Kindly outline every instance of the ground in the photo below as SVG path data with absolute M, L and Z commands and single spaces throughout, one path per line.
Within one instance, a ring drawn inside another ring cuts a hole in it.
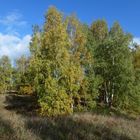
M 139 132 L 140 128 L 140 119 L 132 119 L 123 117 L 119 117 L 114 115 L 112 116 L 98 115 L 94 113 L 85 113 L 73 114 L 73 115 L 54 118 L 45 118 L 37 116 L 34 110 L 38 107 L 34 105 L 36 101 L 33 97 L 20 95 L 12 95 L 8 94 L 6 95 L 0 95 L 0 140 L 140 140 L 140 134 Z

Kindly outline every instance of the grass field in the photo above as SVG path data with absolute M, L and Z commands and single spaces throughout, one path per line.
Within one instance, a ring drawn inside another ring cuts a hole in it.
M 45 118 L 36 116 L 34 110 L 38 107 L 34 105 L 35 99 L 28 96 L 6 95 L 0 95 L 0 140 L 140 140 L 140 119 L 132 119 L 125 117 L 121 117 L 114 115 L 106 116 L 108 115 L 101 115 L 93 113 L 83 113 L 75 114 L 70 116 L 66 116 L 54 118 Z

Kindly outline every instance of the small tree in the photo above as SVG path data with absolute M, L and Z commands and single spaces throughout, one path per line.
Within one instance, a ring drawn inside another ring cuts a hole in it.
M 12 86 L 12 69 L 10 59 L 9 60 L 8 56 L 2 56 L 0 59 L 0 74 L 1 78 L 0 83 L 0 92 L 5 93 L 6 93 L 6 90 Z

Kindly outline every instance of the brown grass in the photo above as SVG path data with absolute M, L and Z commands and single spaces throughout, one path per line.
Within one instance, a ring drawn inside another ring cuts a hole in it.
M 34 106 L 33 105 L 34 99 L 33 101 L 29 100 L 28 101 L 29 97 L 25 97 L 24 99 L 24 103 L 20 102 L 20 107 L 18 104 L 17 107 L 18 109 L 16 111 L 16 102 L 13 106 L 12 101 L 14 97 L 7 95 L 8 96 L 2 95 L 0 95 L 0 140 L 140 140 L 140 132 L 139 134 L 140 126 L 140 121 L 139 119 L 135 120 L 122 118 L 115 116 L 108 116 L 100 115 L 89 113 L 82 113 L 76 114 L 69 116 L 65 116 L 54 118 L 44 118 L 37 116 L 33 116 L 35 115 L 31 113 L 30 107 Z M 16 95 L 15 94 L 16 99 L 20 100 L 20 96 L 16 97 Z M 5 99 L 9 100 L 5 102 Z M 21 111 L 20 110 L 19 112 L 20 108 L 22 108 Z M 24 113 L 26 112 L 27 114 Z

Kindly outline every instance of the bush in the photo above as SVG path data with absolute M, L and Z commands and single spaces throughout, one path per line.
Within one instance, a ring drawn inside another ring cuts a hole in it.
M 33 89 L 31 85 L 20 85 L 19 90 L 19 94 L 23 94 L 32 95 L 33 93 Z

